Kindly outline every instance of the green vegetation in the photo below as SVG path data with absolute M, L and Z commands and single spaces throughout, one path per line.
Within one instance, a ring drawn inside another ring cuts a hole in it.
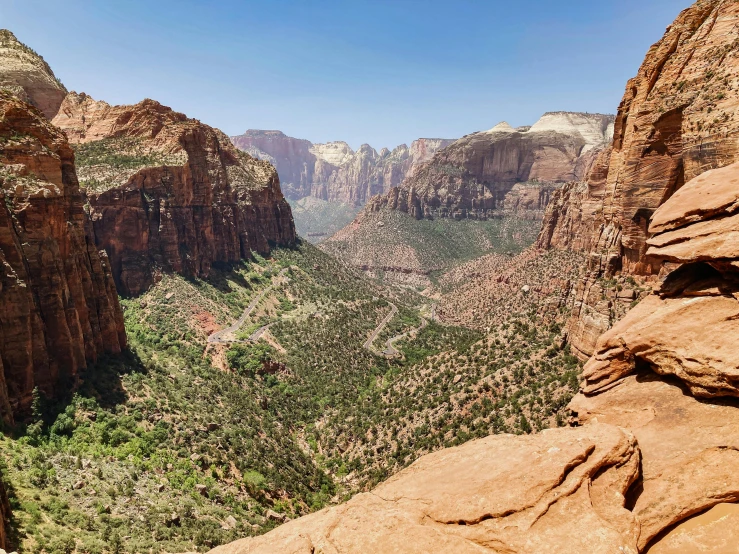
M 361 346 L 387 313 L 389 301 L 400 309 L 378 341 L 420 326 L 422 305 L 428 314 L 428 300 L 411 291 L 386 288 L 367 279 L 305 242 L 297 248 L 274 251 L 273 257 L 214 269 L 208 281 L 168 275 L 141 297 L 122 300 L 130 345 L 126 355 L 101 360 L 82 375 L 82 384 L 74 395 L 53 404 L 37 396 L 33 418 L 2 440 L 1 450 L 14 508 L 18 552 L 170 552 L 203 551 L 236 538 L 265 532 L 281 522 L 345 499 L 403 468 L 423 453 L 494 432 L 525 432 L 564 422 L 564 408 L 577 384 L 579 365 L 559 343 L 561 311 L 545 319 L 534 313 L 510 313 L 510 319 L 490 334 L 431 322 L 414 337 L 397 343 L 404 357 L 386 361 Z M 272 284 L 238 334 L 238 344 L 207 345 L 209 333 L 236 320 L 246 306 Z M 249 332 L 268 323 L 272 324 L 259 342 L 245 340 Z
M 336 202 L 329 202 L 312 197 L 305 197 L 299 200 L 289 200 L 298 234 L 313 243 L 320 243 L 350 223 L 359 211 L 358 207 Z
M 497 253 L 513 255 L 519 253 L 533 243 L 540 229 L 540 222 L 516 217 L 503 217 L 484 220 L 438 218 L 417 220 L 410 215 L 394 210 L 384 210 L 379 212 L 365 213 L 361 225 L 350 234 L 334 238 L 321 244 L 323 250 L 357 267 L 377 268 L 377 276 L 381 278 L 388 277 L 380 268 L 403 268 L 426 274 L 431 281 L 435 282 L 440 274 L 460 264 L 486 254 Z
M 129 177 L 142 168 L 169 165 L 183 165 L 186 160 L 185 152 L 173 153 L 162 153 L 145 146 L 138 138 L 125 137 L 123 138 L 108 138 L 96 141 L 74 145 L 76 165 L 79 177 L 80 185 L 92 191 L 101 192 L 111 187 L 123 184 Z

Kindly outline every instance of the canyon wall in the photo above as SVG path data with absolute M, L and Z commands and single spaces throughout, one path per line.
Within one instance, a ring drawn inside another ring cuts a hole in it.
M 612 147 L 606 159 L 601 159 L 591 172 L 587 187 L 570 186 L 557 194 L 547 214 L 538 244 L 543 247 L 574 247 L 590 253 L 589 274 L 580 285 L 573 319 L 569 327 L 571 344 L 582 359 L 592 354 L 596 338 L 619 318 L 604 299 L 605 293 L 603 281 L 616 274 L 650 277 L 659 274 L 663 267 L 662 261 L 646 258 L 649 221 L 655 210 L 667 200 L 687 181 L 709 169 L 723 166 L 737 159 L 739 140 L 739 125 L 735 117 L 739 103 L 739 55 L 735 46 L 738 38 L 735 22 L 739 9 L 736 4 L 702 1 L 680 14 L 659 42 L 651 47 L 636 77 L 629 81 L 616 118 Z
M 34 51 L 22 43 L 8 30 L 0 29 L 0 88 L 10 92 L 26 102 L 36 107 L 49 119 L 53 118 L 62 102 L 67 92 L 65 88 L 55 76 L 48 64 Z
M 69 93 L 52 123 L 65 131 L 76 151 L 79 179 L 87 194 L 96 243 L 108 253 L 115 282 L 122 295 L 136 295 L 147 289 L 162 271 L 173 271 L 197 277 L 207 277 L 213 263 L 238 261 L 254 252 L 265 254 L 275 245 L 291 245 L 296 237 L 290 208 L 282 195 L 278 174 L 269 162 L 258 160 L 234 147 L 223 133 L 151 100 L 145 100 L 133 106 L 112 106 L 83 94 Z
M 620 113 L 608 169 L 595 167 L 587 184 L 571 184 L 554 194 L 540 238 L 542 246 L 589 250 L 591 274 L 586 283 L 603 276 L 664 277 L 618 323 L 594 340 L 593 355 L 585 365 L 580 393 L 570 402 L 571 428 L 551 429 L 529 436 L 495 435 L 427 455 L 373 490 L 345 503 L 289 523 L 261 537 L 246 539 L 214 550 L 218 554 L 389 551 L 403 553 L 437 551 L 468 553 L 496 551 L 520 554 L 733 552 L 739 539 L 739 342 L 739 163 L 730 163 L 735 144 L 731 130 L 723 127 L 702 154 L 683 140 L 683 127 L 663 124 L 673 104 L 663 97 L 664 111 L 644 103 L 634 112 L 634 97 L 652 103 L 642 86 L 655 91 L 662 71 L 675 69 L 670 56 L 685 54 L 672 76 L 675 91 L 699 102 L 717 75 L 724 81 L 722 101 L 734 92 L 733 61 L 739 39 L 739 2 L 700 0 L 679 16 L 647 58 L 661 60 L 632 82 Z M 687 129 L 705 128 L 705 120 L 690 109 Z M 717 125 L 731 120 L 734 113 L 714 108 Z M 722 59 L 718 67 L 701 58 L 705 49 Z M 691 64 L 697 64 L 701 75 L 681 86 L 681 78 L 695 74 Z M 584 231 L 593 235 L 585 240 L 572 235 Z M 632 119 L 647 122 L 646 129 Z
M 585 365 L 580 393 L 570 403 L 572 427 L 546 430 L 534 435 L 494 435 L 428 454 L 371 491 L 341 504 L 285 524 L 261 537 L 244 539 L 215 549 L 214 554 L 308 553 L 327 550 L 338 553 L 373 551 L 408 553 L 435 551 L 470 553 L 493 551 L 519 554 L 731 552 L 739 539 L 739 389 L 736 363 L 739 353 L 739 223 L 739 167 L 738 163 L 705 173 L 687 183 L 652 214 L 645 260 L 653 265 L 667 259 L 677 267 L 619 323 L 597 340 L 595 354 Z
M 384 193 L 397 186 L 408 176 L 413 174 L 418 165 L 430 159 L 434 153 L 454 141 L 446 139 L 430 139 L 424 138 L 413 141 L 410 147 L 402 144 L 391 151 L 385 148 L 379 151 L 364 143 L 355 153 L 345 142 L 313 144 L 308 141 L 289 137 L 278 131 L 249 130 L 243 135 L 232 137 L 233 143 L 239 148 L 258 158 L 269 161 L 276 167 L 282 181 L 285 195 L 292 200 L 310 196 L 331 202 L 339 202 L 356 206 L 364 205 L 373 195 Z
M 53 398 L 67 391 L 77 379 L 79 372 L 105 352 L 119 352 L 126 344 L 123 320 L 107 257 L 99 252 L 94 240 L 93 226 L 86 212 L 75 172 L 74 154 L 63 132 L 49 123 L 41 112 L 6 92 L 0 92 L 0 176 L 2 203 L 0 210 L 0 256 L 2 263 L 0 275 L 0 398 L 0 414 L 5 422 L 12 423 L 15 417 L 27 414 L 35 386 L 46 397 Z
M 419 166 L 398 188 L 372 200 L 368 209 L 375 211 L 387 208 L 406 212 L 418 219 L 440 217 L 484 219 L 503 208 L 504 199 L 516 183 L 535 182 L 548 184 L 582 180 L 590 169 L 600 150 L 606 146 L 611 136 L 613 116 L 563 112 L 553 112 L 546 114 L 530 128 L 516 129 L 504 122 L 487 131 L 467 135 L 434 154 L 431 160 Z

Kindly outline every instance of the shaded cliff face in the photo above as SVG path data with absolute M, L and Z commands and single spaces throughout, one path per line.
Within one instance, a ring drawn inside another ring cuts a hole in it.
M 425 217 L 443 217 L 483 219 L 502 207 L 503 200 L 515 183 L 533 181 L 560 183 L 584 179 L 599 151 L 606 145 L 611 133 L 612 116 L 557 112 L 546 114 L 533 126 L 526 130 L 513 129 L 506 123 L 499 124 L 488 131 L 468 135 L 436 153 L 431 160 L 421 166 L 395 190 L 372 200 L 370 209 L 376 211 L 387 207 L 408 213 L 419 219 Z
M 36 107 L 49 119 L 53 118 L 66 95 L 67 91 L 41 56 L 19 41 L 10 31 L 4 29 L 0 31 L 0 89 L 7 90 L 21 99 Z
M 412 174 L 419 164 L 431 158 L 434 153 L 454 141 L 446 139 L 418 139 L 409 146 L 401 145 L 391 151 L 385 148 L 378 152 L 367 144 L 363 145 L 355 152 L 344 142 L 313 144 L 308 141 L 289 137 L 278 131 L 249 130 L 242 135 L 231 138 L 236 146 L 256 157 L 270 161 L 276 167 L 282 181 L 285 195 L 293 201 L 309 196 L 331 202 L 339 202 L 356 206 L 364 205 L 372 196 L 384 193 L 401 183 L 403 179 Z
M 739 9 L 737 2 L 700 1 L 680 14 L 661 40 L 650 49 L 636 77 L 629 81 L 616 118 L 613 144 L 607 159 L 601 158 L 593 169 L 586 188 L 564 190 L 555 200 L 546 216 L 539 245 L 543 247 L 574 247 L 590 252 L 590 275 L 580 284 L 574 318 L 570 325 L 570 340 L 580 356 L 585 359 L 592 353 L 596 338 L 619 318 L 603 301 L 602 279 L 617 273 L 648 277 L 663 270 L 663 260 L 647 258 L 648 225 L 653 213 L 687 181 L 709 169 L 724 166 L 736 160 L 739 129 L 734 116 L 739 106 L 739 54 L 736 48 L 739 33 L 734 25 Z
M 147 289 L 162 271 L 173 271 L 188 275 L 207 277 L 213 262 L 233 262 L 248 256 L 251 252 L 268 253 L 271 245 L 291 245 L 295 239 L 295 230 L 290 209 L 281 192 L 279 179 L 273 166 L 236 149 L 223 133 L 149 99 L 133 106 L 112 106 L 72 92 L 65 100 L 53 123 L 65 130 L 75 147 L 80 181 L 87 190 L 96 241 L 109 255 L 116 284 L 121 294 L 136 295 Z
M 66 392 L 75 381 L 80 370 L 105 352 L 119 352 L 126 344 L 122 315 L 107 258 L 96 246 L 91 221 L 84 208 L 84 198 L 79 189 L 74 164 L 74 154 L 63 133 L 48 122 L 40 112 L 7 93 L 0 93 L 0 179 L 3 201 L 0 211 L 0 256 L 3 262 L 0 277 L 0 379 L 0 413 L 7 422 L 29 410 L 35 386 L 49 399 Z

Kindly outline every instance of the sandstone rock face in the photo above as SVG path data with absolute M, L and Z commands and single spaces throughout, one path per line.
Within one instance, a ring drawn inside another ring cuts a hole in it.
M 65 130 L 76 150 L 80 181 L 87 189 L 96 243 L 107 251 L 118 290 L 124 295 L 136 295 L 147 289 L 161 271 L 174 271 L 189 275 L 207 277 L 213 263 L 237 261 L 253 252 L 267 253 L 272 245 L 290 245 L 295 239 L 295 230 L 290 209 L 281 192 L 278 174 L 268 162 L 257 160 L 235 148 L 223 133 L 149 99 L 133 106 L 111 106 L 83 94 L 69 93 L 53 123 Z
M 289 137 L 278 131 L 247 130 L 243 135 L 232 137 L 234 145 L 258 158 L 270 161 L 277 168 L 286 197 L 296 200 L 309 196 L 332 202 L 339 202 L 356 206 L 364 205 L 371 196 L 384 193 L 401 183 L 405 177 L 411 175 L 420 164 L 430 159 L 434 153 L 454 141 L 446 139 L 418 139 L 409 146 L 401 145 L 391 151 L 384 147 L 380 152 L 365 144 L 355 152 L 344 142 L 313 144 L 308 141 Z
M 636 77 L 629 81 L 616 118 L 613 142 L 608 161 L 592 172 L 588 182 L 588 190 L 573 202 L 555 202 L 540 239 L 541 246 L 583 248 L 590 252 L 589 274 L 579 286 L 578 300 L 569 329 L 570 342 L 580 357 L 585 359 L 593 352 L 596 338 L 608 329 L 612 321 L 605 310 L 594 303 L 591 291 L 599 279 L 617 273 L 647 276 L 659 274 L 670 255 L 647 257 L 650 220 L 656 210 L 688 181 L 708 170 L 731 164 L 738 159 L 736 136 L 737 124 L 733 116 L 739 106 L 736 84 L 739 80 L 739 54 L 734 46 L 739 34 L 734 24 L 739 13 L 739 4 L 714 0 L 700 0 L 680 14 L 661 40 L 650 49 Z M 591 237 L 587 241 L 567 240 L 573 221 L 580 221 L 581 234 Z M 710 229 L 698 230 L 702 233 L 713 233 Z
M 730 165 L 735 138 L 721 135 L 702 153 L 682 140 L 710 124 L 722 125 L 733 118 L 701 119 L 707 114 L 697 108 L 705 93 L 685 94 L 681 79 L 703 79 L 710 95 L 712 79 L 734 69 L 739 3 L 700 0 L 669 28 L 665 39 L 653 47 L 620 112 L 606 179 L 601 161 L 595 163 L 587 188 L 570 185 L 551 203 L 564 209 L 543 234 L 546 243 L 588 249 L 591 274 L 580 290 L 584 315 L 610 313 L 612 300 L 637 301 L 637 289 L 614 290 L 600 279 L 621 270 L 630 277 L 661 272 L 664 280 L 609 331 L 598 337 L 598 327 L 611 325 L 612 320 L 586 322 L 580 344 L 595 343 L 594 353 L 584 368 L 582 391 L 571 403 L 573 428 L 552 430 L 536 436 L 490 437 L 426 456 L 367 495 L 291 523 L 262 537 L 225 546 L 218 552 L 428 552 L 648 552 L 653 553 L 734 552 L 739 510 L 739 383 L 739 254 L 735 245 L 739 165 Z M 592 238 L 579 242 L 557 231 L 563 227 L 594 232 Z M 674 97 L 683 101 L 681 125 L 675 125 Z M 543 516 L 537 510 L 542 499 L 556 498 Z M 573 476 L 579 483 L 584 475 L 591 475 L 587 486 L 569 487 Z M 717 109 L 726 97 L 710 96 Z M 587 208 L 587 204 L 600 198 L 600 209 Z M 572 441 L 585 448 L 579 459 Z M 586 469 L 592 463 L 599 467 L 593 475 Z M 511 133 L 502 125 L 494 134 Z M 707 163 L 722 167 L 708 172 Z
M 0 257 L 3 261 L 0 282 L 0 413 L 5 421 L 12 422 L 15 416 L 24 415 L 30 406 L 35 386 L 49 399 L 65 392 L 74 384 L 79 371 L 105 352 L 119 352 L 126 344 L 122 315 L 106 255 L 98 252 L 90 219 L 84 208 L 84 198 L 79 189 L 74 163 L 74 154 L 63 133 L 48 122 L 40 112 L 7 93 L 0 93 L 0 178 L 3 202 L 0 211 Z
M 19 41 L 10 31 L 3 29 L 0 32 L 0 88 L 8 91 L 36 107 L 49 119 L 55 116 L 67 92 L 65 88 L 55 76 L 51 69 L 41 56 Z
M 644 372 L 621 380 L 608 391 L 599 395 L 578 395 L 570 404 L 580 422 L 586 424 L 594 422 L 611 424 L 630 430 L 636 437 L 642 456 L 642 474 L 639 484 L 632 492 L 633 511 L 640 523 L 640 548 L 644 548 L 658 533 L 671 525 L 720 503 L 739 501 L 739 483 L 735 477 L 739 462 L 739 420 L 735 402 L 699 400 L 686 393 L 678 384 L 664 381 L 654 374 Z
M 635 553 L 639 530 L 632 515 L 624 506 L 625 493 L 639 473 L 639 451 L 632 436 L 614 426 L 595 424 L 583 428 L 550 430 L 533 436 L 519 437 L 508 435 L 492 436 L 425 456 L 369 493 L 360 494 L 345 504 L 293 521 L 259 538 L 247 539 L 215 549 L 214 554 L 298 553 L 329 552 L 335 553 L 380 552 L 415 553 L 438 552 L 472 553 L 497 552 L 535 553 L 546 552 Z
M 739 502 L 739 407 L 735 399 L 739 394 L 739 348 L 735 339 L 739 334 L 739 256 L 731 246 L 734 234 L 730 226 L 720 227 L 722 222 L 732 221 L 736 195 L 732 188 L 739 180 L 739 163 L 703 174 L 689 182 L 653 213 L 647 258 L 667 259 L 683 264 L 668 275 L 655 294 L 650 295 L 596 342 L 595 354 L 584 367 L 582 393 L 570 403 L 580 423 L 608 423 L 629 429 L 635 435 L 642 452 L 642 474 L 639 486 L 631 492 L 633 511 L 640 525 L 639 548 L 644 549 L 668 527 L 719 504 Z M 691 539 L 705 545 L 710 542 L 704 533 Z M 708 241 L 703 230 L 709 227 L 713 229 Z
M 531 129 L 520 131 L 503 122 L 488 131 L 475 133 L 462 138 L 436 153 L 430 161 L 418 167 L 416 171 L 404 181 L 401 187 L 373 200 L 369 208 L 375 211 L 385 208 L 403 211 L 417 218 L 444 217 L 485 219 L 492 212 L 500 209 L 504 198 L 516 183 L 535 181 L 546 183 L 559 183 L 584 179 L 599 152 L 610 140 L 613 116 L 559 112 L 546 114 Z

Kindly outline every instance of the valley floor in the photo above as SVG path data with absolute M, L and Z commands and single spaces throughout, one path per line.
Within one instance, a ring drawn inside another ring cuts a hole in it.
M 13 504 L 15 543 L 20 552 L 169 552 L 202 551 L 243 536 L 260 534 L 285 521 L 367 490 L 425 453 L 493 433 L 524 433 L 564 423 L 564 408 L 577 387 L 580 365 L 563 345 L 561 327 L 568 314 L 566 292 L 547 284 L 549 274 L 510 258 L 509 288 L 485 295 L 480 306 L 497 316 L 483 325 L 435 318 L 433 305 L 439 302 L 439 313 L 455 311 L 452 280 L 433 300 L 410 289 L 389 287 L 348 268 L 306 242 L 296 249 L 275 250 L 273 257 L 216 269 L 206 281 L 168 275 L 140 297 L 122 300 L 131 347 L 126 356 L 101 360 L 86 372 L 77 394 L 55 405 L 37 397 L 33 420 L 3 439 L 0 448 Z M 526 254 L 542 268 L 576 267 L 570 253 Z M 242 326 L 231 330 L 228 341 L 208 341 L 208 337 L 245 315 Z M 464 265 L 452 279 L 473 282 L 477 272 Z M 390 339 L 398 355 L 388 358 L 380 354 Z M 531 292 L 523 292 L 517 279 L 524 279 Z

